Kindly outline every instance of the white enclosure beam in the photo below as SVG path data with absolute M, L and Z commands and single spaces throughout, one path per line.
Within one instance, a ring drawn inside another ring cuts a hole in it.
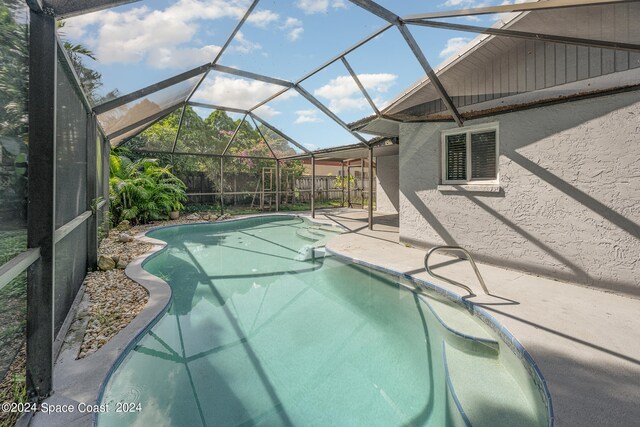
M 504 5 L 454 10 L 450 10 L 439 12 L 416 14 L 403 17 L 403 20 L 426 19 L 444 18 L 502 13 L 529 11 L 563 8 L 570 7 L 587 6 L 604 4 L 625 3 L 635 2 L 639 0 L 547 0 L 543 1 L 511 4 Z
M 631 51 L 640 51 L 640 45 L 629 43 L 621 43 L 613 41 L 608 41 L 564 36 L 513 30 L 488 27 L 484 27 L 436 21 L 422 20 L 406 20 L 405 23 L 421 26 L 446 29 L 507 37 L 568 44 L 599 48 L 612 49 Z

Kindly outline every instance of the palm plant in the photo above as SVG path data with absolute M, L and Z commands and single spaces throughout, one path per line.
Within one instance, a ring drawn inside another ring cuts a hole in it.
M 166 219 L 170 212 L 182 209 L 182 204 L 186 199 L 186 185 L 171 172 L 171 166 L 161 166 L 157 160 L 144 158 L 134 161 L 123 155 L 111 154 L 110 159 L 110 212 L 112 221 L 114 225 L 123 220 L 128 220 L 134 223 L 145 223 L 156 220 Z

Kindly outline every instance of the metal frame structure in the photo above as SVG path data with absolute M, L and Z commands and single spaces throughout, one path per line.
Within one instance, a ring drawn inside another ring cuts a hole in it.
M 27 367 L 26 378 L 29 396 L 34 399 L 39 400 L 49 395 L 53 385 L 53 365 L 68 326 L 68 321 L 60 327 L 56 338 L 55 313 L 55 290 L 63 290 L 67 284 L 61 283 L 59 288 L 56 279 L 56 244 L 86 223 L 87 234 L 81 239 L 86 240 L 87 268 L 95 268 L 97 261 L 98 235 L 101 224 L 97 217 L 107 211 L 106 201 L 100 199 L 105 193 L 105 188 L 98 188 L 97 163 L 105 164 L 105 146 L 101 147 L 102 156 L 98 157 L 97 144 L 106 144 L 106 139 L 66 53 L 56 33 L 56 21 L 50 5 L 34 0 L 30 0 L 29 35 L 29 93 L 28 112 L 30 125 L 28 130 L 29 144 L 29 164 L 27 228 L 27 250 L 0 267 L 0 289 L 22 274 L 27 273 Z M 58 64 L 62 65 L 63 71 L 86 114 L 86 133 L 83 139 L 87 142 L 86 153 L 86 205 L 76 217 L 57 227 L 56 221 L 57 187 L 57 118 L 58 79 L 64 77 L 59 75 Z M 85 2 L 66 1 L 67 11 L 74 7 L 86 7 Z
M 350 127 L 302 86 L 305 81 L 337 61 L 341 61 L 364 97 L 372 108 L 376 116 L 385 117 L 379 109 L 346 59 L 346 55 L 367 43 L 392 27 L 396 27 L 426 74 L 451 117 L 461 127 L 464 120 L 409 29 L 410 25 L 439 28 L 500 36 L 531 39 L 585 46 L 635 51 L 640 51 L 640 45 L 598 40 L 466 25 L 431 20 L 431 19 L 513 12 L 544 10 L 560 8 L 631 2 L 635 0 L 547 0 L 543 2 L 526 3 L 410 15 L 403 18 L 371 0 L 349 0 L 355 5 L 385 20 L 387 24 L 326 62 L 296 81 L 288 81 L 267 76 L 222 65 L 218 63 L 224 52 L 233 41 L 260 1 L 254 0 L 227 39 L 213 61 L 141 89 L 94 107 L 94 112 L 98 115 L 158 91 L 199 75 L 200 79 L 184 100 L 124 128 L 111 133 L 106 137 L 113 138 L 121 136 L 137 128 L 145 129 L 144 125 L 169 114 L 177 109 L 182 108 L 181 118 L 174 143 L 174 149 L 183 123 L 182 119 L 186 106 L 195 106 L 247 114 L 257 117 L 254 112 L 258 108 L 292 90 L 296 91 L 330 119 L 350 133 L 366 147 L 370 144 L 354 128 Z M 190 100 L 212 70 L 218 72 L 284 87 L 281 90 L 247 110 L 241 110 L 228 107 L 195 103 Z M 93 0 L 86 6 L 88 11 L 106 7 L 110 3 L 117 6 L 132 0 L 109 1 L 105 0 Z M 64 16 L 65 11 L 72 7 L 68 1 L 50 0 L 50 6 L 56 15 Z M 259 121 L 267 126 L 265 119 Z M 293 139 L 286 137 L 288 141 L 293 143 Z M 302 144 L 293 144 L 300 148 Z M 57 8 L 63 11 L 58 13 Z
M 463 120 L 410 31 L 410 26 L 427 26 L 486 34 L 498 37 L 515 37 L 594 47 L 640 51 L 640 45 L 588 39 L 439 22 L 433 19 L 500 13 L 519 12 L 635 2 L 639 0 L 555 0 L 417 14 L 402 18 L 371 0 L 349 0 L 355 5 L 387 22 L 384 26 L 296 81 L 286 81 L 224 66 L 217 63 L 260 1 L 254 0 L 225 42 L 222 48 L 211 62 L 95 107 L 88 112 L 87 141 L 94 141 L 100 133 L 106 140 L 138 129 L 143 130 L 177 109 L 183 108 L 178 131 L 170 154 L 183 154 L 224 158 L 233 156 L 227 153 L 237 131 L 230 137 L 224 153 L 217 155 L 175 152 L 186 107 L 195 106 L 242 113 L 245 121 L 250 118 L 254 125 L 261 124 L 294 145 L 304 153 L 279 158 L 266 141 L 277 167 L 276 176 L 280 175 L 279 160 L 311 158 L 313 178 L 318 151 L 309 150 L 255 113 L 258 108 L 291 90 L 297 91 L 328 117 L 353 134 L 368 152 L 370 177 L 372 173 L 374 145 L 342 121 L 302 86 L 305 81 L 337 61 L 341 62 L 378 117 L 385 119 L 384 111 L 379 110 L 346 59 L 346 55 L 393 27 L 398 30 L 425 72 L 451 115 L 451 120 L 462 126 Z M 46 397 L 52 390 L 53 365 L 56 353 L 53 316 L 55 271 L 55 242 L 84 223 L 89 223 L 87 241 L 89 267 L 95 263 L 97 252 L 97 210 L 106 208 L 103 201 L 97 207 L 87 206 L 87 210 L 57 229 L 55 215 L 56 191 L 56 122 L 57 60 L 68 62 L 64 55 L 60 56 L 56 34 L 56 20 L 130 3 L 137 0 L 25 0 L 31 9 L 29 53 L 30 60 L 29 115 L 29 161 L 28 249 L 0 268 L 0 288 L 23 272 L 28 271 L 27 356 L 27 378 L 30 395 L 38 400 Z M 249 109 L 243 110 L 192 102 L 193 95 L 211 70 L 281 86 L 281 90 Z M 186 97 L 165 109 L 108 135 L 101 128 L 96 116 L 197 76 L 199 80 Z M 95 172 L 96 150 L 87 150 L 87 200 L 94 200 L 106 190 L 97 188 Z M 369 228 L 373 227 L 372 184 L 369 189 Z M 311 213 L 315 217 L 315 199 L 311 197 Z M 315 194 L 315 179 L 312 180 L 312 194 Z M 76 87 L 82 88 L 74 75 Z M 225 171 L 221 168 L 221 180 Z

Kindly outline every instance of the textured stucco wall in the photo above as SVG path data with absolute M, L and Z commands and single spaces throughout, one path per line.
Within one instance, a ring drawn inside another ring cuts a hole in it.
M 443 192 L 437 189 L 440 179 L 440 131 L 453 127 L 450 123 L 402 124 L 400 134 L 400 232 L 402 241 L 421 246 L 444 244 L 460 245 L 471 251 L 477 259 L 515 269 L 640 296 L 640 92 L 636 91 L 523 111 L 467 122 L 468 126 L 499 121 L 500 157 L 499 166 L 501 193 Z
M 376 157 L 377 184 L 376 189 L 376 211 L 382 213 L 398 213 L 399 205 L 399 155 Z

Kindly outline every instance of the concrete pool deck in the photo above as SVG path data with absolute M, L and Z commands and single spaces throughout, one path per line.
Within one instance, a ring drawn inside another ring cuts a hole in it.
M 531 354 L 544 375 L 552 396 L 556 424 L 562 426 L 625 426 L 638 425 L 640 418 L 640 300 L 594 289 L 479 263 L 478 267 L 492 295 L 484 295 L 468 261 L 434 253 L 431 263 L 434 272 L 469 285 L 479 295 L 468 299 L 488 311 L 510 331 Z M 427 280 L 462 296 L 468 295 L 464 289 L 433 278 L 425 272 L 423 262 L 425 250 L 407 247 L 399 243 L 397 216 L 376 214 L 374 230 L 368 230 L 366 211 L 337 209 L 317 211 L 315 220 L 344 226 L 348 232 L 332 239 L 327 245 L 328 249 L 348 257 Z

